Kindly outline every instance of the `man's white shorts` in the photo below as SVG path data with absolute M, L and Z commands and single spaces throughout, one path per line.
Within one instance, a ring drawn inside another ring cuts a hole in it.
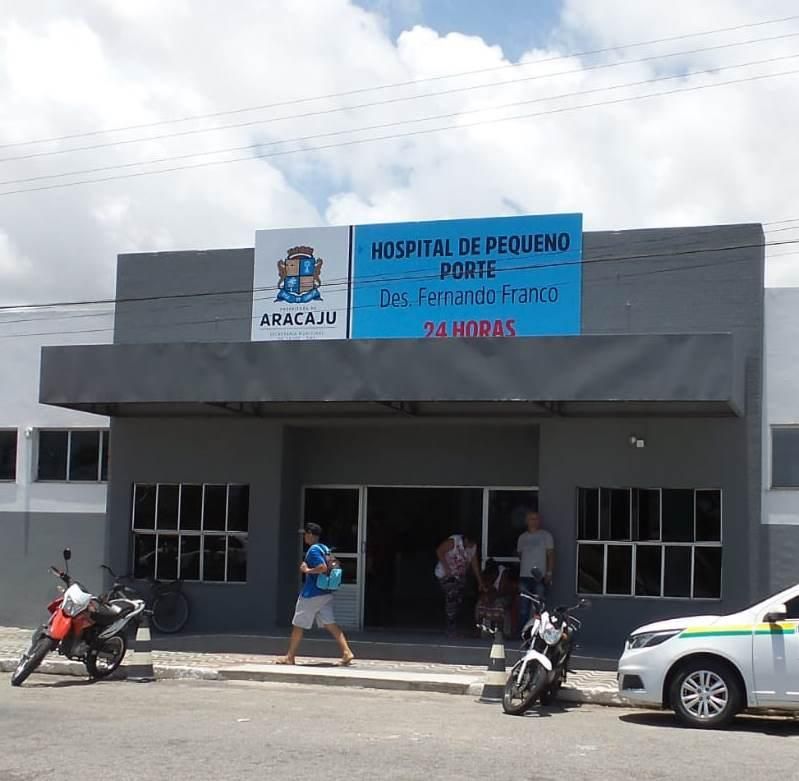
M 324 594 L 312 597 L 306 597 L 300 596 L 297 601 L 294 617 L 292 621 L 293 625 L 307 630 L 312 628 L 315 620 L 320 628 L 335 623 L 333 608 L 333 594 Z

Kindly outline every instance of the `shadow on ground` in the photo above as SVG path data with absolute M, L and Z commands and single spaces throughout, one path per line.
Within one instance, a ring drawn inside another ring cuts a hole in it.
M 720 732 L 748 734 L 760 734 L 785 737 L 794 737 L 799 736 L 799 720 L 790 717 L 780 716 L 744 715 L 736 718 L 729 727 L 725 728 Z M 627 714 L 620 716 L 620 721 L 637 726 L 656 727 L 664 729 L 679 730 L 691 729 L 680 724 L 671 712 L 659 712 L 655 713 L 643 713 Z
M 551 718 L 582 708 L 584 703 L 574 702 L 559 701 L 545 706 L 534 706 L 521 717 L 526 718 Z M 500 712 L 502 712 L 502 706 L 499 704 Z
M 31 688 L 36 689 L 40 688 L 51 689 L 65 688 L 77 686 L 93 686 L 102 685 L 106 683 L 110 683 L 113 681 L 101 681 L 85 678 L 72 678 L 68 679 L 61 679 L 50 682 L 44 680 L 26 681 L 23 685 L 24 688 Z

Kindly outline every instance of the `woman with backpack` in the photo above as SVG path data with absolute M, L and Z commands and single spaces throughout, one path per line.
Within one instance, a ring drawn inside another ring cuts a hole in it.
M 434 571 L 444 594 L 447 636 L 451 638 L 456 636 L 458 614 L 464 600 L 467 573 L 470 567 L 477 581 L 481 592 L 485 590 L 477 549 L 477 544 L 466 535 L 453 534 L 439 545 L 436 552 L 439 561 Z
M 297 651 L 302 640 L 305 630 L 312 628 L 315 622 L 329 632 L 337 642 L 341 650 L 341 665 L 348 665 L 353 661 L 354 655 L 343 632 L 335 622 L 333 607 L 334 592 L 341 582 L 341 568 L 333 557 L 328 547 L 320 543 L 322 529 L 317 523 L 307 523 L 303 530 L 305 544 L 309 546 L 304 559 L 299 568 L 304 577 L 304 584 L 296 604 L 289 647 L 286 656 L 276 659 L 276 664 L 291 665 L 295 664 Z

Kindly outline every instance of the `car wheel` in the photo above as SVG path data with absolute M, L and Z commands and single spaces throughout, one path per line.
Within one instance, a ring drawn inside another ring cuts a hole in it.
M 713 660 L 688 661 L 676 674 L 670 688 L 670 703 L 678 720 L 686 726 L 711 729 L 725 727 L 741 709 L 744 695 L 737 677 L 732 669 L 725 663 Z

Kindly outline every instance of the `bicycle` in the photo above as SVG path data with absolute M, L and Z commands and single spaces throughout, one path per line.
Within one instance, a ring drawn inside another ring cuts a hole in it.
M 189 620 L 190 608 L 188 599 L 182 591 L 182 580 L 160 581 L 150 576 L 144 579 L 149 585 L 149 592 L 145 595 L 136 584 L 137 580 L 132 574 L 118 576 L 110 566 L 104 564 L 100 567 L 108 572 L 115 581 L 108 593 L 109 600 L 118 597 L 143 599 L 155 629 L 164 634 L 173 634 L 181 631 Z

